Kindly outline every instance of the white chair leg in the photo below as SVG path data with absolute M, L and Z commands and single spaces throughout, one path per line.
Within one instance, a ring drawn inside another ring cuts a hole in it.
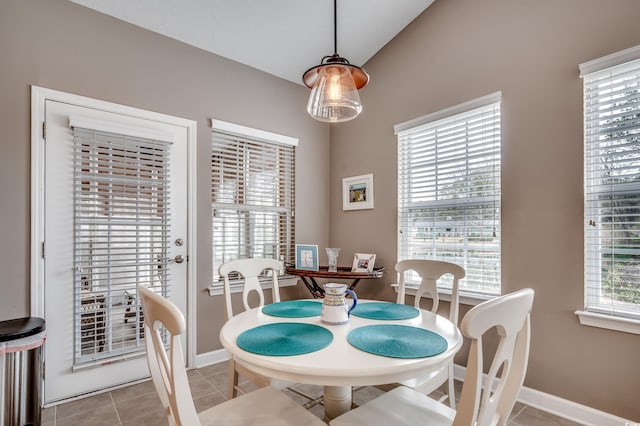
M 453 362 L 451 362 L 448 367 L 448 394 L 449 404 L 451 408 L 455 410 L 456 406 L 456 400 L 454 387 L 453 364 Z

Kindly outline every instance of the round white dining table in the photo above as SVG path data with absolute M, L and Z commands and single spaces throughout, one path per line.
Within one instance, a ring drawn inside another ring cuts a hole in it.
M 330 420 L 351 409 L 351 386 L 388 384 L 423 376 L 442 367 L 451 361 L 462 345 L 463 338 L 459 329 L 446 318 L 421 309 L 417 317 L 404 320 L 381 320 L 367 319 L 351 315 L 349 323 L 345 325 L 328 325 L 321 322 L 319 316 L 303 318 L 285 318 L 272 316 L 262 313 L 262 307 L 257 307 L 238 314 L 225 323 L 220 332 L 219 337 L 223 346 L 236 361 L 253 371 L 271 378 L 293 382 L 324 386 L 325 420 Z M 367 353 L 351 345 L 347 340 L 348 333 L 356 328 L 373 324 L 398 324 L 422 328 L 437 333 L 447 341 L 447 349 L 438 355 L 421 358 L 395 358 Z M 332 332 L 333 338 L 328 346 L 320 350 L 302 355 L 288 356 L 270 356 L 255 354 L 244 350 L 236 344 L 237 337 L 243 332 L 258 326 L 281 322 L 292 322 L 314 324 L 324 327 Z M 358 303 L 368 302 L 364 300 Z

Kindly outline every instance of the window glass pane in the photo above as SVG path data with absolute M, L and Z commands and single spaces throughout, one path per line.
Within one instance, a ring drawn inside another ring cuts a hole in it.
M 168 295 L 168 268 L 169 225 L 168 221 L 170 172 L 168 151 L 170 143 L 74 127 L 74 214 L 75 348 L 74 365 L 79 366 L 144 351 L 142 313 L 136 290 L 139 285 L 155 288 Z
M 466 278 L 460 282 L 461 292 L 498 294 L 500 290 L 500 123 L 500 106 L 498 102 L 399 132 L 398 140 L 399 175 L 398 179 L 399 235 L 398 260 L 423 258 L 450 261 L 466 268 Z
M 219 280 L 218 269 L 221 264 L 234 259 L 256 257 L 273 258 L 289 263 L 293 263 L 294 255 L 294 200 L 295 147 L 239 134 L 214 129 L 212 143 L 212 233 L 214 286 Z
M 595 73 L 584 77 L 585 149 L 585 277 L 586 310 L 622 316 L 640 318 L 640 108 L 640 60 L 636 60 Z

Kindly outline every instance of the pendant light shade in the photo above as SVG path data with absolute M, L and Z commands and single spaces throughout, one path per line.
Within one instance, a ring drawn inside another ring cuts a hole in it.
M 344 58 L 337 55 L 336 0 L 334 0 L 334 54 L 323 58 L 320 65 L 311 68 L 303 74 L 303 83 L 312 90 L 307 105 L 307 111 L 315 120 L 334 123 L 348 121 L 357 117 L 362 110 L 362 106 L 358 91 L 368 83 L 370 76 L 361 68 L 351 64 Z

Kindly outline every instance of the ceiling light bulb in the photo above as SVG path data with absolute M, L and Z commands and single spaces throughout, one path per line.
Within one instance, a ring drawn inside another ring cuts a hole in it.
M 334 101 L 339 100 L 341 97 L 340 76 L 337 73 L 333 73 L 330 77 L 330 82 L 329 86 L 328 95 L 329 100 Z

